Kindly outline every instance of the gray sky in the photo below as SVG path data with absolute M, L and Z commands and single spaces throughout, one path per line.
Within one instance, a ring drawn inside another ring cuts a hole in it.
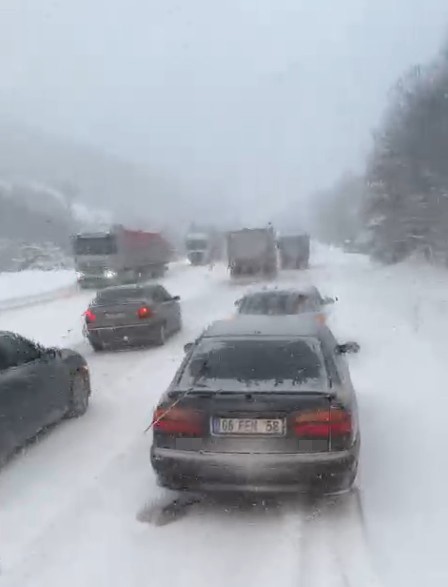
M 261 215 L 330 182 L 344 170 L 361 164 L 368 148 L 371 130 L 381 116 L 388 88 L 408 65 L 428 60 L 439 48 L 448 22 L 448 0 L 221 0 L 10 0 L 0 0 L 0 107 L 4 115 L 101 146 L 112 152 L 149 165 L 185 183 L 198 198 L 209 197 L 209 207 L 224 200 L 237 217 L 251 206 Z

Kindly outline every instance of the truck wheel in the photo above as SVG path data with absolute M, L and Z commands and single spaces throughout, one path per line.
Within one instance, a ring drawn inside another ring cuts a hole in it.
M 165 324 L 161 324 L 158 329 L 156 339 L 156 343 L 158 346 L 162 346 L 165 344 L 166 340 L 166 326 Z

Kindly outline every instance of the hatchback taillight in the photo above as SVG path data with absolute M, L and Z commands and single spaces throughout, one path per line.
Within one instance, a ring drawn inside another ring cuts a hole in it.
M 147 306 L 143 306 L 138 309 L 137 314 L 140 319 L 143 319 L 148 318 L 152 316 L 152 312 L 150 308 Z
M 296 436 L 303 438 L 336 438 L 348 436 L 352 434 L 352 422 L 351 413 L 340 407 L 331 407 L 326 409 L 322 409 L 300 412 L 292 416 L 291 421 L 292 428 Z
M 193 436 L 202 436 L 204 431 L 204 418 L 202 413 L 196 410 L 177 407 L 170 408 L 169 407 L 159 408 L 154 411 L 152 428 L 157 432 L 174 435 Z

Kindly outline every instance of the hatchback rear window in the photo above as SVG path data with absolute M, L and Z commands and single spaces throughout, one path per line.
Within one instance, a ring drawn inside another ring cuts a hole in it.
M 314 339 L 303 338 L 291 340 L 273 339 L 255 339 L 247 340 L 232 339 L 218 340 L 202 339 L 182 375 L 180 384 L 189 387 L 196 385 L 216 389 L 228 390 L 253 388 L 261 390 L 284 389 L 324 390 L 328 388 L 327 378 L 319 342 Z

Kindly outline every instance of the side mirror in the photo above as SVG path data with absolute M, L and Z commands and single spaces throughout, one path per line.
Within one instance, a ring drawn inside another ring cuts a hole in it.
M 190 352 L 194 345 L 195 344 L 191 342 L 184 344 L 184 352 L 186 353 Z
M 329 305 L 334 304 L 337 300 L 337 298 L 328 297 L 324 297 L 322 301 L 323 305 Z
M 172 301 L 180 301 L 180 299 L 181 299 L 179 295 L 174 296 L 172 297 Z
M 357 342 L 351 341 L 345 343 L 337 345 L 336 350 L 336 354 L 342 355 L 343 354 L 355 354 L 359 352 L 360 350 L 360 346 Z
M 237 299 L 236 301 L 235 299 L 234 305 L 235 307 L 239 307 L 241 303 L 242 300 L 241 299 Z

